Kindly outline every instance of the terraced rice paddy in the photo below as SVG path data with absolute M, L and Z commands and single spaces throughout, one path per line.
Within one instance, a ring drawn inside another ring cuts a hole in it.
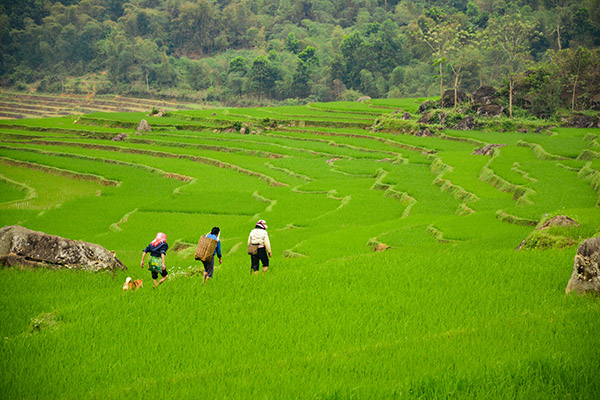
M 5 374 L 0 390 L 4 398 L 594 398 L 600 390 L 596 374 L 600 354 L 597 334 L 600 304 L 592 297 L 564 296 L 577 243 L 600 232 L 600 129 L 553 129 L 551 136 L 531 133 L 470 131 L 447 131 L 436 137 L 421 137 L 369 130 L 377 118 L 399 110 L 415 113 L 422 99 L 393 99 L 358 103 L 326 103 L 306 106 L 171 111 L 167 117 L 148 117 L 146 113 L 90 113 L 86 115 L 0 122 L 0 222 L 100 244 L 115 252 L 130 270 L 112 275 L 55 271 L 2 270 L 0 364 Z M 579 221 L 579 227 L 552 231 L 573 243 L 565 249 L 514 250 L 539 222 L 562 213 Z M 193 252 L 199 236 L 214 226 L 222 228 L 223 265 L 216 267 L 214 280 L 203 286 Z M 268 275 L 251 277 L 246 247 L 247 235 L 259 218 L 267 221 L 274 252 Z M 138 266 L 142 250 L 159 230 L 167 234 L 170 247 L 166 260 L 171 279 L 152 291 L 150 275 Z M 146 286 L 136 293 L 120 293 L 125 276 L 144 279 Z M 489 156 L 471 153 L 486 144 L 506 144 Z M 50 329 L 31 330 L 35 318 L 51 319 Z M 136 135 L 135 128 L 144 117 L 154 130 Z M 388 251 L 373 252 L 378 245 Z
M 186 104 L 176 101 L 144 99 L 116 96 L 74 95 L 63 94 L 59 97 L 50 95 L 14 93 L 0 91 L 0 119 L 17 119 L 43 117 L 56 117 L 86 113 L 99 112 L 149 112 L 154 108 L 164 110 L 179 110 L 189 108 Z

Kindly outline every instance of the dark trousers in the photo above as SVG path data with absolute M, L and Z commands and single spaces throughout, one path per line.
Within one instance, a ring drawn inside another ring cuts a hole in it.
M 269 258 L 265 247 L 259 247 L 257 250 L 257 254 L 255 255 L 251 255 L 251 268 L 254 272 L 259 270 L 259 261 L 262 262 L 263 267 L 268 267 L 269 265 Z
M 204 270 L 207 274 L 208 279 L 209 278 L 212 278 L 214 269 L 214 256 L 212 256 L 209 260 L 203 261 L 202 262 L 204 266 Z

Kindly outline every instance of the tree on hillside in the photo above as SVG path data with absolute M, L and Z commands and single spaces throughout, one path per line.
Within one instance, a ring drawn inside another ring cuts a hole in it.
M 153 66 L 160 61 L 160 52 L 155 42 L 146 39 L 142 39 L 138 37 L 135 44 L 134 50 L 137 64 L 138 64 L 145 79 L 146 91 L 150 92 L 149 83 L 149 79 Z
M 585 83 L 581 78 L 592 65 L 592 53 L 586 48 L 580 47 L 576 50 L 570 49 L 566 49 L 558 53 L 555 59 L 558 69 L 566 82 L 565 83 L 570 86 L 571 96 L 571 110 L 574 111 L 576 103 L 576 96 L 578 87 Z
M 116 30 L 111 33 L 109 37 L 99 42 L 100 50 L 104 57 L 106 65 L 108 69 L 110 81 L 114 83 L 128 82 L 128 69 L 133 63 L 133 57 L 131 57 L 130 45 L 124 33 Z
M 460 80 L 463 69 L 467 64 L 472 62 L 477 59 L 478 53 L 477 49 L 480 42 L 480 37 L 473 31 L 461 28 L 459 28 L 455 33 L 454 39 L 453 39 L 448 47 L 448 62 L 454 74 L 454 113 L 457 109 L 458 93 L 460 84 Z
M 275 83 L 279 77 L 278 71 L 267 57 L 263 56 L 259 56 L 254 59 L 249 73 L 252 87 L 257 94 L 269 96 L 272 93 L 275 87 Z
M 193 2 L 187 1 L 178 4 L 173 10 L 175 18 L 172 21 L 171 35 L 174 43 L 188 52 L 199 52 L 201 55 L 212 50 L 214 46 L 214 38 L 218 37 L 219 27 L 219 11 L 215 5 L 213 0 L 197 0 Z
M 456 37 L 456 33 L 459 29 L 459 23 L 455 20 L 441 20 L 437 21 L 428 17 L 422 16 L 418 21 L 418 27 L 414 33 L 417 38 L 428 45 L 432 52 L 434 60 L 433 64 L 439 67 L 440 91 L 440 102 L 443 97 L 444 85 L 443 66 L 447 59 L 450 48 Z
M 519 14 L 507 14 L 501 17 L 494 17 L 489 22 L 487 32 L 487 36 L 491 45 L 500 49 L 505 53 L 508 58 L 508 65 L 509 71 L 508 75 L 509 91 L 509 116 L 513 119 L 513 92 L 516 77 L 528 55 L 531 41 L 535 32 L 535 27 L 534 23 L 525 19 Z
M 556 36 L 557 47 L 559 51 L 562 50 L 562 29 L 568 24 L 568 20 L 570 16 L 570 11 L 569 7 L 574 0 L 545 0 L 548 2 L 554 7 L 553 18 L 554 25 L 553 32 Z

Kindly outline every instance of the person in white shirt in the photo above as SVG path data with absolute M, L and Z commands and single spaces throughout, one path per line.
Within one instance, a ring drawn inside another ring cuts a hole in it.
M 258 249 L 256 254 L 251 254 L 251 273 L 258 274 L 259 268 L 259 261 L 262 262 L 263 270 L 263 275 L 267 272 L 269 265 L 269 257 L 272 257 L 271 247 L 267 231 L 268 226 L 265 221 L 261 219 L 257 223 L 254 229 L 250 233 L 248 240 L 248 244 L 258 245 Z

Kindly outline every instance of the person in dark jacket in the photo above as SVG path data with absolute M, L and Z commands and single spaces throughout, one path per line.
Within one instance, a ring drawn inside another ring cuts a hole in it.
M 156 235 L 156 237 L 143 251 L 141 262 L 141 267 L 144 268 L 144 261 L 146 253 L 150 253 L 149 267 L 147 268 L 151 271 L 155 288 L 166 280 L 168 275 L 165 262 L 165 255 L 168 249 L 167 238 L 166 234 L 161 232 Z M 160 281 L 157 282 L 159 272 L 162 277 Z
M 213 227 L 210 233 L 205 236 L 211 239 L 217 240 L 217 245 L 215 250 L 212 256 L 207 260 L 202 262 L 204 266 L 203 283 L 205 283 L 208 279 L 212 278 L 214 270 L 214 256 L 217 255 L 220 265 L 222 262 L 222 258 L 220 236 L 220 227 Z

